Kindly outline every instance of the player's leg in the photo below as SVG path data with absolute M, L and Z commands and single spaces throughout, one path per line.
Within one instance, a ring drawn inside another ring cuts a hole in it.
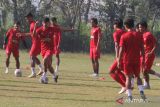
M 37 74 L 38 75 L 42 75 L 43 71 L 43 69 L 42 65 L 40 61 L 36 56 L 35 58 L 35 63 L 38 65 L 39 71 Z
M 59 67 L 60 63 L 60 58 L 59 54 L 56 54 L 56 65 L 55 72 L 58 76 Z
M 54 69 L 52 65 L 52 56 L 51 55 L 49 56 L 48 57 L 47 63 L 48 61 L 47 65 L 48 63 L 48 68 L 50 72 L 53 76 L 54 81 L 57 83 L 58 78 L 58 74 L 57 76 L 56 73 L 55 74 Z
M 9 71 L 10 58 L 11 53 L 6 53 L 6 68 L 5 73 L 8 73 Z
M 96 58 L 94 59 L 95 65 L 95 72 L 98 76 L 99 72 L 99 62 L 98 58 Z
M 31 69 L 31 74 L 27 77 L 32 78 L 36 77 L 35 66 L 35 60 L 36 60 L 34 56 L 30 56 Z

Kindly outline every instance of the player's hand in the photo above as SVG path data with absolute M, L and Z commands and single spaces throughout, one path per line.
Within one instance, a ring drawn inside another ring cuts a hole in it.
M 120 70 L 121 68 L 121 64 L 118 58 L 117 61 L 117 66 Z
M 149 57 L 154 53 L 150 52 L 145 54 L 148 56 Z
M 42 40 L 45 42 L 50 42 L 52 40 L 50 38 L 46 38 Z
M 16 33 L 16 36 L 21 37 L 22 36 L 21 33 Z

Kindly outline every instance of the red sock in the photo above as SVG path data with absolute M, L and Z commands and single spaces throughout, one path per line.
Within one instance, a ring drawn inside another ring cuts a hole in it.
M 110 73 L 110 76 L 123 87 L 125 87 L 125 84 L 116 73 Z

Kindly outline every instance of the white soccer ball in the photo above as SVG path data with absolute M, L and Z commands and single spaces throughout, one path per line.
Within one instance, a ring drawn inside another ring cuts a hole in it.
M 39 79 L 40 83 L 44 84 L 48 84 L 48 78 L 46 77 L 47 78 L 40 77 L 40 81 Z
M 22 73 L 20 69 L 16 69 L 15 72 L 15 76 L 18 77 L 22 77 Z

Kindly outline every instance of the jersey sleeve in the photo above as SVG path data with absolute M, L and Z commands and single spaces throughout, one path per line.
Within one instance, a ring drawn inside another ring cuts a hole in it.
M 118 42 L 117 33 L 115 31 L 113 34 L 113 38 L 114 42 Z

